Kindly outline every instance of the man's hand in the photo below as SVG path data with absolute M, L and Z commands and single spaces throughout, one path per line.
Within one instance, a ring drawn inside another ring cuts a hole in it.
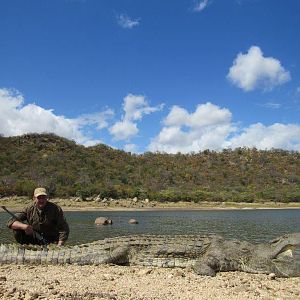
M 25 226 L 24 230 L 27 236 L 28 235 L 33 235 L 33 227 L 31 225 L 27 225 L 26 223 L 26 228 Z

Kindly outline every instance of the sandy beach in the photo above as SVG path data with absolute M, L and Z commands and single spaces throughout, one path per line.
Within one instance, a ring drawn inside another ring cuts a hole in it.
M 198 276 L 190 270 L 182 269 L 169 269 L 137 267 L 111 266 L 106 265 L 100 266 L 76 266 L 72 265 L 60 266 L 54 266 L 2 265 L 0 269 L 0 299 L 114 299 L 118 300 L 183 299 L 257 299 L 285 299 L 300 299 L 300 278 L 279 278 L 271 279 L 268 275 L 258 274 L 250 274 L 238 272 L 230 272 L 220 273 L 215 277 Z

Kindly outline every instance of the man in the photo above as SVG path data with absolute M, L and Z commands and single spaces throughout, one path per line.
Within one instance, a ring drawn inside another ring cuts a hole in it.
M 68 238 L 69 232 L 69 227 L 62 210 L 60 206 L 48 201 L 47 193 L 45 188 L 40 187 L 34 190 L 33 200 L 34 202 L 17 215 L 19 219 L 17 221 L 14 217 L 8 221 L 7 226 L 14 230 L 14 235 L 17 242 L 21 244 L 41 244 L 45 243 L 36 237 L 36 232 L 41 235 L 46 241 L 46 243 L 55 243 L 59 246 L 63 245 Z M 23 223 L 25 221 L 28 223 Z

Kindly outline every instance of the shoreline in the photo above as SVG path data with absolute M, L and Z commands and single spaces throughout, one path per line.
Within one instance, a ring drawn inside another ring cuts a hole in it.
M 110 208 L 88 207 L 67 207 L 61 206 L 63 210 L 67 212 L 88 211 L 102 211 L 106 212 L 117 211 L 123 212 L 127 211 L 131 212 L 138 211 L 219 211 L 240 210 L 276 210 L 289 209 L 291 210 L 300 209 L 300 207 L 281 207 L 277 208 L 271 207 L 265 207 L 253 208 L 249 207 L 241 208 L 228 207 L 224 208 L 214 207 L 207 208 L 207 207 L 192 208 L 188 207 L 184 208 L 185 207 L 171 207 L 149 208 L 130 208 L 118 207 Z
M 134 201 L 131 199 L 122 199 L 116 200 L 112 199 L 106 202 L 100 201 L 77 201 L 72 198 L 63 199 L 57 198 L 53 198 L 48 200 L 59 205 L 65 211 L 172 211 L 184 211 L 189 210 L 193 211 L 210 210 L 251 210 L 284 209 L 300 209 L 300 203 L 296 202 L 291 203 L 273 202 L 251 203 L 221 202 L 211 202 L 203 201 L 199 203 L 191 202 L 170 202 L 146 201 L 142 200 Z M 0 205 L 5 206 L 12 211 L 16 211 L 21 209 L 32 203 L 32 200 L 26 197 L 18 197 L 15 196 L 9 197 L 0 198 Z

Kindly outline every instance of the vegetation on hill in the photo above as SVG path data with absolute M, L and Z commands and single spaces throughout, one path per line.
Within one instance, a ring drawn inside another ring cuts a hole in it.
M 51 134 L 28 134 L 23 136 L 11 137 L 0 137 L 0 196 L 19 195 L 26 195 L 31 196 L 33 189 L 37 186 L 46 186 L 52 196 L 60 197 L 79 196 L 83 198 L 94 195 L 102 197 L 122 198 L 133 197 L 146 198 L 162 201 L 214 201 L 259 202 L 264 201 L 293 202 L 300 202 L 300 152 L 279 150 L 263 151 L 255 149 L 239 148 L 234 150 L 226 149 L 220 152 L 206 150 L 198 153 L 186 154 L 145 153 L 138 155 L 114 149 L 102 144 L 91 147 L 84 147 L 64 138 Z

